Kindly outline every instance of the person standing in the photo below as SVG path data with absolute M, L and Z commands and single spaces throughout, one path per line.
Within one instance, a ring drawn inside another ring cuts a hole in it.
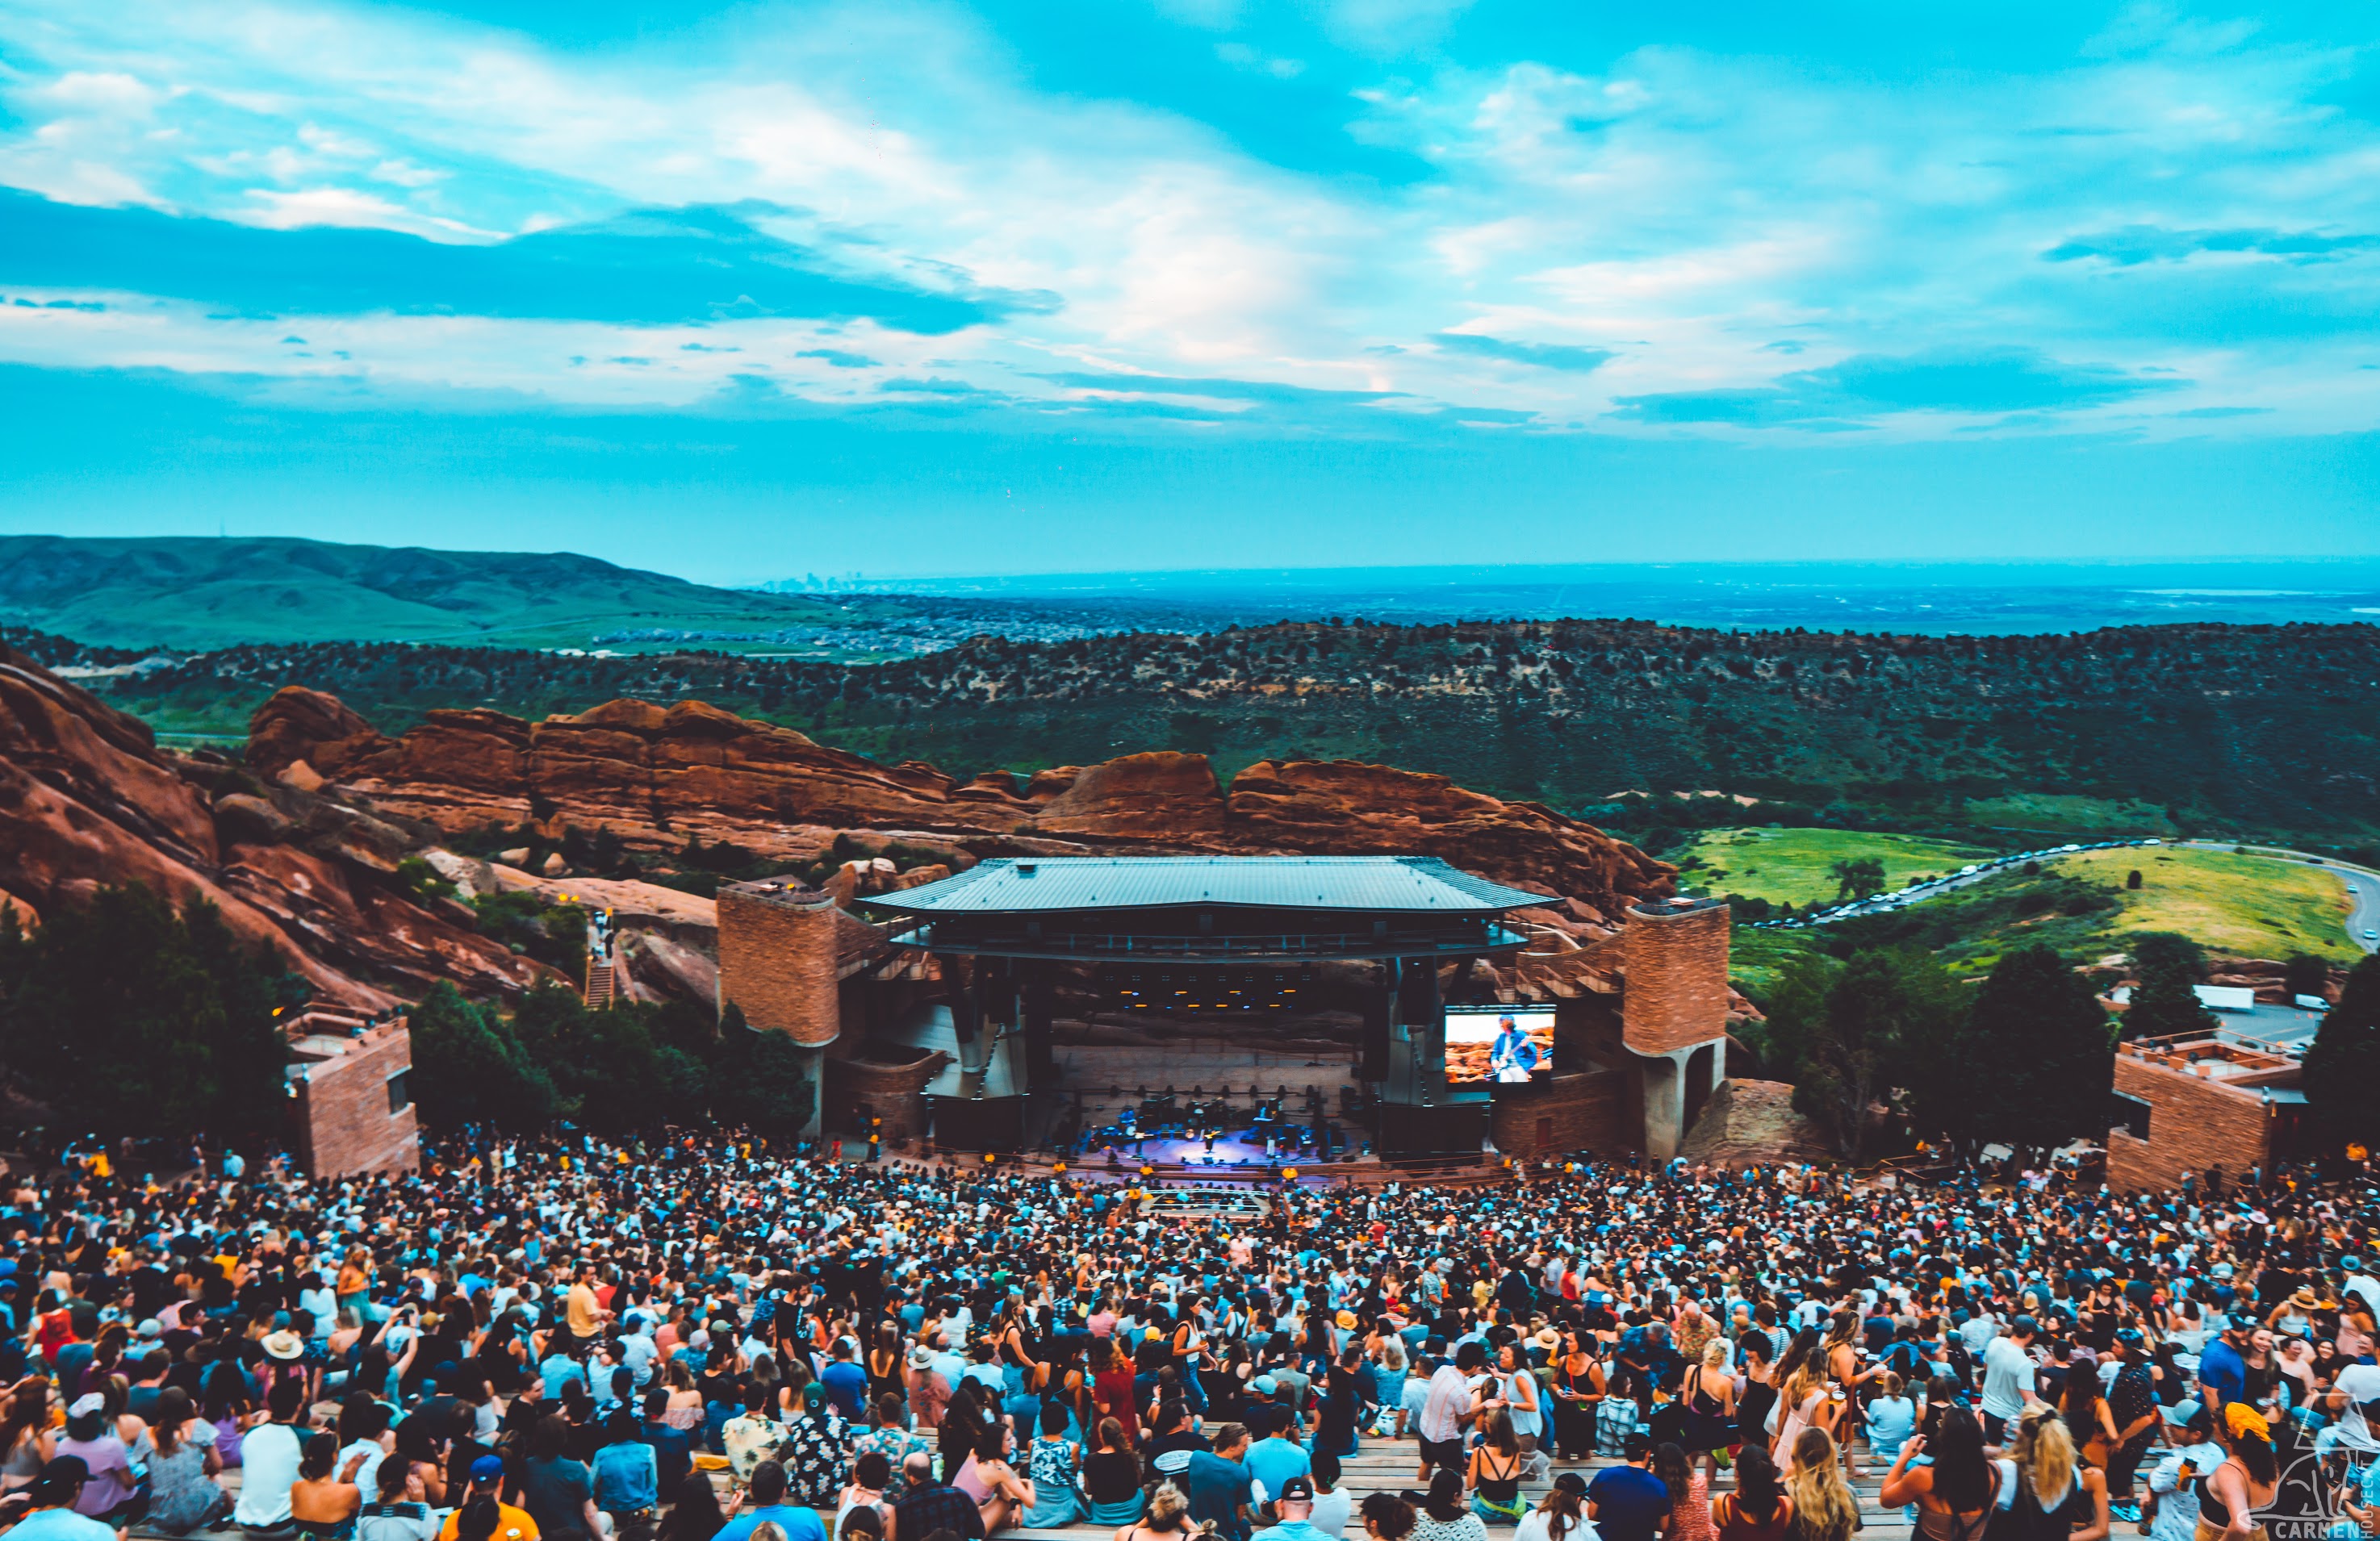
M 2019 1315 L 2009 1325 L 2006 1334 L 1992 1338 L 1984 1353 L 1984 1383 L 1981 1402 L 1983 1429 L 1987 1443 L 1998 1444 L 2006 1441 L 2013 1422 L 2034 1398 L 2034 1364 L 2028 1352 L 2037 1334 L 2037 1325 L 2030 1315 Z

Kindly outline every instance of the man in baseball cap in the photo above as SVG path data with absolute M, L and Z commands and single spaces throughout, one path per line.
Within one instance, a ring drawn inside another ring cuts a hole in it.
M 465 1506 L 475 1499 L 483 1498 L 497 1501 L 498 1522 L 491 1541 L 539 1541 L 539 1527 L 526 1511 L 499 1501 L 505 1472 L 503 1458 L 491 1454 L 478 1457 L 471 1465 L 468 1488 L 454 1512 L 448 1515 L 440 1533 L 440 1541 L 456 1541 L 459 1518 Z
M 1280 1518 L 1276 1524 L 1255 1532 L 1250 1541 L 1328 1541 L 1323 1533 L 1312 1524 L 1310 1519 L 1315 1501 L 1315 1486 L 1306 1475 L 1291 1476 L 1282 1483 L 1275 1499 L 1275 1506 Z
M 115 1541 L 115 1532 L 105 1524 L 75 1512 L 73 1507 L 91 1474 L 85 1462 L 79 1457 L 69 1455 L 56 1457 L 44 1464 L 30 1489 L 31 1511 L 8 1533 L 30 1541 Z

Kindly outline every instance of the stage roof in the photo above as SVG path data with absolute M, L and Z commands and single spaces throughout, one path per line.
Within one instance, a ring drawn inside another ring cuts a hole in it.
M 867 898 L 868 906 L 917 914 L 952 915 L 1202 907 L 1483 916 L 1555 901 L 1550 896 L 1508 888 L 1466 873 L 1436 857 L 1385 855 L 1293 855 L 1286 856 L 1127 856 L 993 858 L 943 880 Z

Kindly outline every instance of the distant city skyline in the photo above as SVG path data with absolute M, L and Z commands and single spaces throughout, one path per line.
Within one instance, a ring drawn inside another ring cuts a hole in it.
M 413 7 L 309 0 L 19 0 L 0 17 L 0 533 L 285 535 L 476 549 L 567 549 L 720 584 L 856 568 L 888 577 L 1207 567 L 1815 558 L 1939 560 L 2380 554 L 2380 72 L 2363 12 L 2309 5 L 1703 6 L 1677 15 L 1500 0 L 877 0 L 847 4 L 498 0 Z

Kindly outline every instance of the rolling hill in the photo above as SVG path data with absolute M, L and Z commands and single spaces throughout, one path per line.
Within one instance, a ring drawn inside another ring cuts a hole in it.
M 763 630 L 814 625 L 844 613 L 807 597 L 713 588 L 572 553 L 461 552 L 268 538 L 93 539 L 53 536 L 0 536 L 0 619 L 100 645 L 196 650 L 252 642 L 411 642 L 538 648 L 589 645 L 607 634 L 639 628 Z

